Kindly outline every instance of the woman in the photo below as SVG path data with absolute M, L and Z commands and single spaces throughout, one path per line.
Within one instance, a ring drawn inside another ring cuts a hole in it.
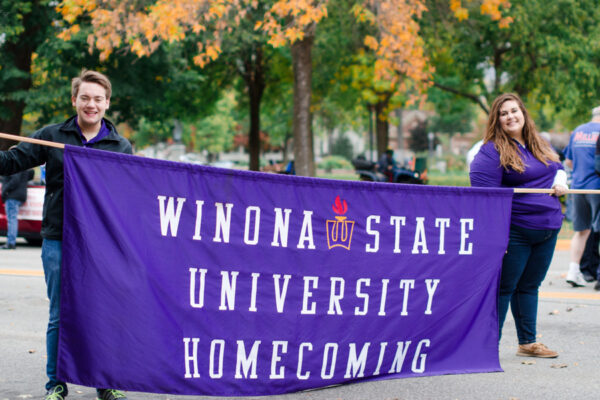
M 550 265 L 563 217 L 558 197 L 567 191 L 566 174 L 559 162 L 559 158 L 547 141 L 541 137 L 520 98 L 514 94 L 504 94 L 496 98 L 491 109 L 483 145 L 471 164 L 470 177 L 472 186 L 527 188 L 554 188 L 554 194 L 514 194 L 512 205 L 509 241 L 507 251 L 503 259 L 499 293 L 498 310 L 500 334 L 510 303 L 515 322 L 519 344 L 517 355 L 534 357 L 555 358 L 558 354 L 540 343 L 536 343 L 536 328 L 538 291 Z

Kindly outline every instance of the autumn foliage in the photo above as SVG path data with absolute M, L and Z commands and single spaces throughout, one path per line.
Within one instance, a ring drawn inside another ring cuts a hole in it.
M 78 17 L 90 18 L 94 31 L 87 37 L 90 50 L 99 49 L 101 60 L 106 60 L 115 49 L 126 48 L 140 57 L 149 56 L 164 42 L 182 41 L 187 35 L 194 34 L 198 36 L 197 47 L 198 51 L 193 62 L 202 67 L 218 58 L 222 50 L 223 33 L 233 30 L 245 16 L 259 7 L 259 0 L 160 0 L 150 3 L 138 0 L 64 0 L 57 7 L 68 25 L 59 36 L 66 40 L 79 31 Z M 377 34 L 364 37 L 364 43 L 375 55 L 375 79 L 388 81 L 400 91 L 405 90 L 404 77 L 408 77 L 414 82 L 427 82 L 430 72 L 417 21 L 426 10 L 425 0 L 361 0 L 350 10 L 356 18 L 357 23 L 371 24 Z M 268 42 L 275 47 L 290 44 L 303 39 L 306 34 L 313 34 L 316 24 L 328 16 L 327 9 L 329 0 L 278 0 L 273 2 L 261 21 L 256 24 L 255 29 L 268 35 Z M 479 3 L 481 13 L 488 15 L 502 27 L 508 26 L 512 20 L 508 17 L 502 17 L 502 10 L 511 7 L 507 0 L 449 0 L 451 10 L 459 21 L 468 18 L 468 8 Z
M 507 28 L 513 20 L 513 18 L 509 16 L 505 17 L 502 16 L 502 9 L 510 9 L 510 2 L 506 0 L 485 0 L 479 2 L 479 8 L 482 15 L 489 15 L 493 21 L 498 21 L 499 28 Z M 469 16 L 468 6 L 478 2 L 474 0 L 450 0 L 450 7 L 457 19 L 461 21 L 467 19 Z
M 366 23 L 372 27 L 376 35 L 367 35 L 364 39 L 364 44 L 372 53 L 375 59 L 373 76 L 376 82 L 385 82 L 386 91 L 391 90 L 391 93 L 405 93 L 408 89 L 407 82 L 416 88 L 418 93 L 422 93 L 427 85 L 432 69 L 428 65 L 428 60 L 424 52 L 423 41 L 419 34 L 419 26 L 417 21 L 426 9 L 423 0 L 368 0 L 362 4 L 358 4 L 351 10 L 359 23 Z
M 314 33 L 314 28 L 323 18 L 327 17 L 327 0 L 277 0 L 266 14 L 265 12 L 264 21 L 257 23 L 254 29 L 259 29 L 267 33 L 270 37 L 269 42 L 273 47 L 278 47 L 304 39 L 305 35 Z
M 125 47 L 140 57 L 147 56 L 154 52 L 162 42 L 181 41 L 189 34 L 201 35 L 201 40 L 197 41 L 198 53 L 193 61 L 201 67 L 218 58 L 221 51 L 222 37 L 224 33 L 233 29 L 249 10 L 257 6 L 258 1 L 238 0 L 159 0 L 147 6 L 142 6 L 148 2 L 132 0 L 65 0 L 57 7 L 65 20 L 71 24 L 60 36 L 67 41 L 71 35 L 79 31 L 79 25 L 74 23 L 78 17 L 89 16 L 94 30 L 88 37 L 89 50 L 99 49 L 101 61 L 107 59 L 115 49 Z

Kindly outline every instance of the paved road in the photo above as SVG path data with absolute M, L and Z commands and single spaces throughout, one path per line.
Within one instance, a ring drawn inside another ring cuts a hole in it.
M 290 395 L 268 397 L 269 400 L 445 400 L 495 399 L 542 400 L 587 399 L 600 398 L 600 384 L 598 379 L 600 346 L 600 293 L 589 287 L 573 289 L 564 282 L 564 272 L 568 262 L 568 251 L 558 250 L 542 288 L 538 322 L 539 340 L 560 353 L 560 357 L 552 360 L 534 359 L 516 357 L 516 337 L 512 318 L 508 316 L 500 349 L 500 359 L 504 372 L 494 373 L 413 378 L 353 384 Z M 0 251 L 0 400 L 37 399 L 43 398 L 43 385 L 45 381 L 45 331 L 48 305 L 40 258 L 40 249 L 35 247 L 21 247 L 15 251 Z M 132 392 L 128 394 L 130 400 L 203 399 L 209 398 L 156 395 Z M 69 399 L 94 399 L 94 389 L 71 385 Z

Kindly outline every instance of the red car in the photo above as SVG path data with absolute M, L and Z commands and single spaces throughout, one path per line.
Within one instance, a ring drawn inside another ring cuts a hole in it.
M 44 196 L 45 192 L 45 185 L 28 184 L 27 200 L 20 208 L 18 216 L 19 223 L 18 236 L 26 239 L 28 243 L 39 245 L 42 241 L 41 234 L 40 236 L 42 221 Z M 4 204 L 0 199 L 0 236 L 6 236 L 7 230 L 7 219 Z M 0 187 L 1 190 L 1 182 Z

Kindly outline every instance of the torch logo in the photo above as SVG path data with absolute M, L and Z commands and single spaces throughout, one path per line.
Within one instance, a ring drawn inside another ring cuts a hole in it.
M 334 247 L 342 247 L 348 250 L 350 250 L 353 229 L 355 221 L 346 220 L 347 217 L 343 215 L 347 212 L 348 208 L 346 200 L 341 200 L 338 195 L 332 208 L 335 213 L 336 213 L 335 220 L 327 220 L 326 223 L 328 247 L 330 249 Z

